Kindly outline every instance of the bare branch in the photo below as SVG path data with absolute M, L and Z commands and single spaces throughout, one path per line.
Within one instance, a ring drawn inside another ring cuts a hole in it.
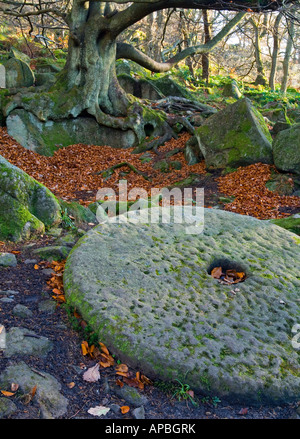
M 167 61 L 165 62 L 157 62 L 139 50 L 126 43 L 117 43 L 117 59 L 123 58 L 130 59 L 153 72 L 165 72 L 169 70 L 181 61 L 187 57 L 203 53 L 207 53 L 213 50 L 220 41 L 243 19 L 246 14 L 245 12 L 240 12 L 231 20 L 224 27 L 215 37 L 211 39 L 208 43 L 189 47 L 183 50 Z

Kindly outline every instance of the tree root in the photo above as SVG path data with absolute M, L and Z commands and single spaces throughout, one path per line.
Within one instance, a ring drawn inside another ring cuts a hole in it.
M 97 172 L 96 174 L 99 175 L 99 174 L 103 174 L 104 178 L 107 179 L 114 173 L 115 169 L 122 168 L 120 167 L 126 166 L 130 168 L 131 170 L 139 175 L 140 175 L 145 179 L 149 181 L 151 181 L 151 178 L 149 177 L 141 171 L 136 168 L 131 164 L 127 162 L 124 162 L 114 165 L 106 170 Z
M 154 103 L 155 108 L 163 111 L 167 113 L 171 113 L 178 112 L 176 113 L 192 112 L 192 113 L 196 112 L 200 112 L 204 115 L 208 115 L 213 114 L 218 111 L 215 108 L 208 105 L 181 97 L 171 96 L 159 100 Z

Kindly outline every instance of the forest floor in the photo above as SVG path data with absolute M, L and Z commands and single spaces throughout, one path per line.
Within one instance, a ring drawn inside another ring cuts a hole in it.
M 167 143 L 151 161 L 142 163 L 139 155 L 133 155 L 130 150 L 118 150 L 107 147 L 75 145 L 57 151 L 53 157 L 42 157 L 23 148 L 7 135 L 3 127 L 0 132 L 0 154 L 48 187 L 55 195 L 68 201 L 75 200 L 86 206 L 94 201 L 98 189 L 107 186 L 117 189 L 119 178 L 127 178 L 129 188 L 140 187 L 150 191 L 151 187 L 164 187 L 185 179 L 191 174 L 199 176 L 193 187 L 204 187 L 205 206 L 222 208 L 246 215 L 252 215 L 262 219 L 277 218 L 300 212 L 299 197 L 282 196 L 268 190 L 265 185 L 274 169 L 270 165 L 257 164 L 242 168 L 233 173 L 222 175 L 219 171 L 207 173 L 204 162 L 191 166 L 186 165 L 183 154 L 183 147 L 187 139 L 187 134 Z M 18 261 L 17 266 L 1 269 L 0 290 L 15 290 L 19 292 L 14 301 L 0 302 L 0 323 L 8 328 L 19 326 L 35 331 L 36 335 L 46 337 L 52 341 L 53 348 L 46 358 L 26 357 L 26 363 L 36 370 L 47 372 L 56 378 L 62 385 L 61 393 L 68 399 L 68 409 L 63 419 L 84 419 L 95 418 L 86 410 L 99 405 L 111 408 L 104 419 L 135 419 L 134 407 L 112 389 L 122 380 L 123 376 L 116 374 L 117 363 L 108 367 L 100 367 L 100 381 L 88 382 L 83 379 L 83 372 L 96 363 L 97 357 L 83 351 L 84 334 L 72 325 L 69 313 L 63 299 L 54 301 L 56 305 L 54 312 L 46 314 L 39 311 L 39 302 L 52 298 L 56 274 L 55 265 L 41 260 L 32 254 L 33 249 L 51 245 L 55 238 L 46 234 L 28 245 L 20 243 L 0 243 L 0 251 L 14 252 Z M 183 392 L 181 401 L 173 394 L 181 388 L 178 383 L 162 383 L 154 381 L 137 388 L 148 399 L 144 406 L 145 419 L 295 419 L 298 404 L 288 404 L 281 406 L 262 405 L 254 407 L 234 401 L 219 400 L 217 395 L 210 396 Z M 10 418 L 17 419 L 40 419 L 39 407 L 34 398 L 25 404 L 24 399 L 11 396 L 18 409 Z M 145 174 L 152 177 L 152 182 L 134 172 L 123 175 L 119 168 L 108 181 L 95 173 L 124 161 L 129 162 Z M 166 154 L 176 148 L 181 149 L 171 158 L 182 163 L 181 169 L 165 173 L 153 169 L 153 162 L 164 159 Z M 32 311 L 31 317 L 21 318 L 12 313 L 17 301 Z M 134 377 L 141 376 L 143 371 L 129 369 L 127 385 L 136 387 Z M 0 373 L 12 362 L 0 350 Z M 220 203 L 220 197 L 235 197 L 232 202 Z M 82 330 L 85 323 L 77 316 L 73 315 L 77 320 Z M 63 271 L 63 262 L 56 264 L 58 273 Z

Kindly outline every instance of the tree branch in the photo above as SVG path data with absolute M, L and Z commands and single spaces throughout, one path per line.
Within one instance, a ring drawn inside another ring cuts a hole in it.
M 207 43 L 205 44 L 189 47 L 183 50 L 165 62 L 157 62 L 139 50 L 126 43 L 117 43 L 117 59 L 123 58 L 131 60 L 148 69 L 153 72 L 165 72 L 169 70 L 181 61 L 187 57 L 202 53 L 210 53 L 225 36 L 243 19 L 247 12 L 239 12 L 233 19 L 228 22 L 218 34 Z

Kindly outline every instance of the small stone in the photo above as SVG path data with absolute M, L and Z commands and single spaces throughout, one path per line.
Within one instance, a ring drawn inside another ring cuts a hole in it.
M 25 328 L 17 327 L 12 327 L 6 334 L 6 348 L 4 352 L 5 357 L 11 357 L 15 355 L 24 355 L 42 357 L 46 355 L 53 347 L 52 342 L 45 337 L 34 334 L 36 333 Z
M 37 249 L 32 252 L 37 255 L 43 259 L 51 261 L 51 260 L 55 260 L 58 261 L 66 259 L 70 251 L 70 247 L 57 245 L 59 246 L 50 246 Z
M 111 403 L 110 408 L 113 412 L 117 414 L 120 413 L 120 406 L 116 404 L 112 404 Z
M 26 259 L 24 262 L 24 264 L 28 265 L 29 264 L 36 264 L 38 261 L 35 259 Z
M 132 414 L 135 419 L 145 419 L 145 411 L 143 406 L 139 407 L 137 407 L 137 408 L 133 410 Z
M 0 253 L 0 266 L 7 267 L 13 267 L 17 266 L 17 260 L 15 255 L 11 253 Z
M 148 403 L 148 399 L 143 395 L 140 393 L 138 389 L 132 387 L 126 386 L 125 386 L 121 388 L 118 386 L 113 386 L 111 389 L 113 392 L 123 399 L 130 405 L 132 405 L 136 407 L 139 407 Z
M 18 317 L 24 318 L 28 318 L 32 316 L 32 311 L 25 306 L 20 304 L 17 304 L 13 309 L 13 314 Z
M 31 391 L 37 385 L 37 390 L 35 396 L 35 401 L 39 404 L 42 418 L 47 419 L 57 418 L 63 416 L 67 410 L 68 400 L 60 393 L 61 389 L 61 384 L 51 375 L 43 371 L 39 371 L 38 374 L 23 362 L 13 365 L 7 367 L 1 375 L 0 378 L 1 388 L 5 387 L 8 388 L 12 382 L 17 382 L 19 385 L 22 392 L 27 393 Z
M 52 300 L 45 300 L 41 302 L 40 302 L 38 306 L 38 308 L 40 312 L 45 312 L 49 314 L 55 313 L 54 312 L 56 308 L 56 303 Z
M 1 290 L 0 293 L 0 297 L 1 295 L 8 296 L 13 296 L 19 294 L 19 292 L 14 290 Z
M 4 303 L 9 303 L 14 301 L 14 299 L 12 298 L 6 297 L 4 297 L 0 299 L 1 302 Z

